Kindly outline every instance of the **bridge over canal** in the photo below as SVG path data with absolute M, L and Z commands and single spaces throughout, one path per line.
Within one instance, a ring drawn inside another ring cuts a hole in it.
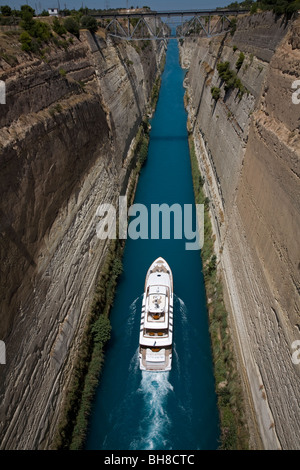
M 125 10 L 109 12 L 105 12 L 92 15 L 98 19 L 109 35 L 118 38 L 128 40 L 146 40 L 150 39 L 155 40 L 182 39 L 188 36 L 202 36 L 211 37 L 219 35 L 231 29 L 234 24 L 234 18 L 240 15 L 248 14 L 248 10 L 240 10 L 219 9 L 215 10 L 185 10 L 177 11 L 168 10 L 162 11 L 140 10 Z

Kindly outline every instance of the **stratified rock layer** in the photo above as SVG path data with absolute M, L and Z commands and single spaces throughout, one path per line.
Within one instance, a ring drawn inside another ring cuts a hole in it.
M 6 343 L 7 364 L 1 366 L 0 401 L 0 423 L 1 447 L 7 449 L 29 449 L 46 448 L 51 445 L 62 402 L 93 295 L 96 279 L 106 254 L 107 242 L 96 237 L 97 207 L 104 202 L 116 205 L 118 196 L 127 186 L 131 163 L 127 153 L 145 111 L 163 52 L 163 46 L 150 42 L 142 50 L 139 45 L 117 44 L 86 32 L 81 32 L 80 41 L 74 39 L 67 49 L 60 48 L 49 52 L 45 61 L 22 54 L 15 66 L 11 68 L 3 59 L 1 79 L 6 80 L 7 104 L 1 107 L 0 123 L 1 181 L 1 304 L 0 338 Z
M 189 128 L 194 136 L 199 164 L 206 181 L 205 188 L 211 202 L 212 220 L 216 236 L 216 249 L 231 311 L 231 327 L 240 359 L 240 368 L 248 398 L 249 419 L 253 446 L 259 446 L 259 438 L 254 432 L 258 427 L 263 446 L 268 449 L 276 448 L 293 449 L 299 448 L 300 419 L 300 365 L 292 362 L 292 343 L 299 338 L 299 257 L 300 201 L 299 178 L 300 134 L 300 106 L 292 103 L 292 83 L 299 78 L 300 64 L 299 34 L 300 30 L 300 19 L 289 23 L 268 13 L 238 19 L 236 34 L 211 39 L 186 40 L 181 49 L 181 59 L 184 66 L 189 67 L 186 83 L 189 97 Z M 226 92 L 216 68 L 218 62 L 229 61 L 231 69 L 237 71 L 235 65 L 241 51 L 246 55 L 238 76 L 247 90 L 240 99 L 237 88 Z M 214 85 L 222 90 L 219 100 L 212 100 L 211 89 Z

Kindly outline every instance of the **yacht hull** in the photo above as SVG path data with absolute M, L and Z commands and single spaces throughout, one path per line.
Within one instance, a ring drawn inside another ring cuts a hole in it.
M 155 260 L 151 265 L 147 273 L 145 283 L 145 289 L 143 297 L 140 329 L 139 348 L 139 353 L 140 369 L 146 371 L 152 371 L 161 372 L 171 370 L 172 364 L 173 321 L 173 279 L 171 270 L 168 264 L 164 259 L 160 257 Z

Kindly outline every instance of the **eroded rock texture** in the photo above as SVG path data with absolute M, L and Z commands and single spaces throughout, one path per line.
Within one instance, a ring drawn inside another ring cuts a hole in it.
M 7 364 L 0 366 L 0 426 L 1 448 L 26 449 L 46 448 L 50 446 L 62 402 L 93 294 L 96 279 L 106 254 L 106 242 L 96 238 L 97 208 L 100 203 L 116 203 L 119 194 L 126 190 L 129 174 L 127 152 L 145 111 L 163 52 L 163 46 L 151 43 L 142 50 L 139 46 L 126 43 L 115 43 L 82 31 L 79 40 L 74 39 L 67 49 L 60 48 L 50 51 L 44 61 L 19 51 L 17 63 L 12 66 L 2 59 L 1 79 L 6 81 L 7 105 L 1 105 L 0 123 L 1 183 L 1 282 L 0 338 L 6 342 Z
M 292 103 L 292 83 L 300 78 L 299 19 L 289 23 L 277 18 L 270 12 L 238 20 L 236 33 L 212 39 L 187 40 L 181 48 L 181 61 L 189 70 L 186 81 L 189 98 L 189 127 L 194 136 L 200 168 L 206 180 L 205 189 L 211 201 L 212 220 L 216 236 L 216 247 L 231 312 L 231 327 L 240 359 L 240 368 L 248 398 L 248 410 L 253 417 L 249 419 L 254 447 L 294 449 L 299 448 L 300 416 L 300 366 L 292 362 L 292 343 L 299 338 L 300 309 L 299 300 L 299 251 L 300 207 L 299 174 L 300 139 L 300 106 Z M 218 62 L 229 61 L 231 69 L 237 71 L 235 65 L 241 51 L 246 55 L 238 76 L 247 90 L 241 98 L 236 87 L 226 92 L 216 68 Z M 215 86 L 221 89 L 219 101 L 212 99 L 211 89 Z

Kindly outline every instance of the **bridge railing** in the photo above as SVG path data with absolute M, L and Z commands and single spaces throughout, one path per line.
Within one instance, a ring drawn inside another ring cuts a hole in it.
M 140 11 L 128 10 L 125 12 L 112 11 L 97 13 L 92 13 L 91 15 L 97 18 L 112 18 L 114 17 L 127 18 L 128 16 L 133 17 L 150 17 L 156 16 L 160 17 L 175 16 L 194 16 L 221 15 L 226 14 L 231 16 L 234 15 L 249 13 L 250 10 L 244 9 L 213 9 L 215 10 L 208 9 L 194 10 L 170 10 L 156 11 L 148 10 Z

